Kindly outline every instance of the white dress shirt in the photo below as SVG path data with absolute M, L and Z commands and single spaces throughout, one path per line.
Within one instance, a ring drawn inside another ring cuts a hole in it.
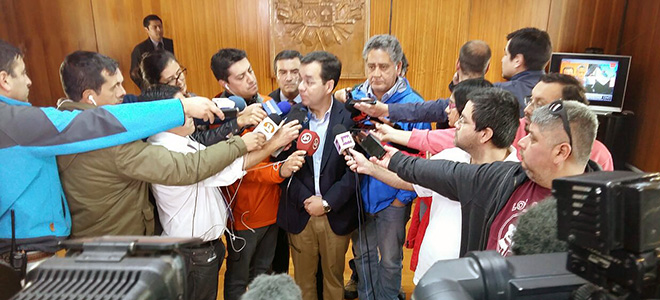
M 155 198 L 160 219 L 163 229 L 163 236 L 182 237 L 196 237 L 206 241 L 211 241 L 219 238 L 226 228 L 228 209 L 224 198 L 219 187 L 230 185 L 245 175 L 245 171 L 242 170 L 244 158 L 240 157 L 220 172 L 195 184 L 184 186 L 170 186 L 158 184 L 152 184 L 152 190 Z M 162 132 L 148 138 L 148 142 L 155 145 L 161 145 L 173 152 L 186 153 L 194 153 L 207 147 L 194 141 L 188 137 L 181 136 L 168 132 Z

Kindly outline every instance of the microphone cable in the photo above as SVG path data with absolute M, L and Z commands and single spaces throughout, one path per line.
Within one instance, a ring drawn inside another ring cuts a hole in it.
M 353 172 L 355 176 L 356 180 L 356 194 L 358 209 L 358 242 L 362 241 L 362 223 L 367 221 L 362 218 L 363 212 L 364 214 L 363 200 L 362 200 L 359 176 L 357 172 Z M 372 296 L 376 300 L 374 285 L 373 280 L 373 273 L 371 268 L 370 253 L 370 249 L 368 241 L 368 237 L 365 236 L 365 243 L 367 256 L 367 263 L 369 271 L 369 283 L 371 284 Z M 364 283 L 366 286 L 367 282 L 366 269 L 364 265 L 364 258 L 361 259 L 362 265 L 362 271 L 365 281 Z M 363 255 L 365 251 L 362 251 L 361 255 Z M 368 289 L 366 289 L 367 293 L 368 295 Z M 365 229 L 365 234 L 366 235 L 366 227 Z

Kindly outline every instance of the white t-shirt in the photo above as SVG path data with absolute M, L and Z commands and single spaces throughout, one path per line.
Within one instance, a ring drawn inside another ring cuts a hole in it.
M 458 258 L 460 250 L 461 240 L 462 218 L 460 202 L 451 200 L 427 188 L 416 185 L 412 185 L 419 197 L 432 197 L 431 205 L 429 213 L 429 223 L 425 232 L 420 248 L 417 267 L 413 279 L 413 283 L 416 284 L 432 265 L 441 260 Z M 430 159 L 441 159 L 465 163 L 469 163 L 471 158 L 470 154 L 459 148 L 455 147 L 441 151 Z M 514 147 L 509 147 L 510 154 L 504 161 L 518 161 L 516 151 Z
M 226 228 L 227 216 L 227 206 L 224 198 L 219 188 L 230 185 L 246 174 L 242 169 L 244 158 L 240 157 L 220 172 L 195 184 L 184 186 L 170 186 L 158 184 L 152 184 L 151 188 L 155 197 L 160 220 L 163 228 L 163 236 L 180 237 L 198 237 L 205 241 L 211 241 L 219 238 Z M 169 151 L 184 153 L 194 153 L 207 147 L 192 140 L 188 137 L 184 137 L 168 132 L 162 132 L 148 138 L 148 142 L 166 147 Z

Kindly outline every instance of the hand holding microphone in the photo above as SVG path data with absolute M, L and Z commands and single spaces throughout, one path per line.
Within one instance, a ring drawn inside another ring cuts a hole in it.
M 305 161 L 306 151 L 302 150 L 297 150 L 290 155 L 280 168 L 280 177 L 287 178 L 291 176 L 301 168 Z
M 352 171 L 360 174 L 371 175 L 376 171 L 377 167 L 374 163 L 370 162 L 363 154 L 353 149 L 348 149 L 350 155 L 345 155 L 346 164 Z
M 298 122 L 294 120 L 294 121 L 282 124 L 275 134 L 271 142 L 278 148 L 283 148 L 288 145 L 297 138 L 298 138 L 300 130 L 302 127 Z
M 210 121 L 212 124 L 215 119 L 215 116 L 219 117 L 222 120 L 224 120 L 224 115 L 220 109 L 211 101 L 207 98 L 201 97 L 189 97 L 181 100 L 183 107 L 184 113 L 188 116 L 195 118 L 202 119 L 205 121 Z
M 254 132 L 250 132 L 245 134 L 240 138 L 245 142 L 248 153 L 249 152 L 262 149 L 263 146 L 266 140 L 265 136 L 263 134 Z
M 279 125 L 281 122 L 281 117 L 276 114 L 271 114 L 262 120 L 257 126 L 254 130 L 255 133 L 262 133 L 266 137 L 266 141 L 269 141 L 275 134 L 279 129 Z
M 264 120 L 267 116 L 266 112 L 262 108 L 260 104 L 256 103 L 246 107 L 243 111 L 240 112 L 238 116 L 237 121 L 239 127 L 245 127 L 251 125 L 255 126 Z

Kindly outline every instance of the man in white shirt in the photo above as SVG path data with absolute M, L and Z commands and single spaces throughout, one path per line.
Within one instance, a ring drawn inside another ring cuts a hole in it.
M 467 102 L 460 97 L 456 97 L 457 107 L 463 107 L 461 101 L 465 103 L 463 110 L 459 111 L 460 117 L 456 123 L 456 133 L 454 141 L 457 148 L 447 149 L 435 155 L 430 159 L 445 159 L 474 164 L 480 164 L 506 160 L 517 161 L 516 150 L 511 145 L 518 126 L 517 113 L 519 108 L 517 101 L 511 93 L 497 88 L 475 89 L 467 95 Z M 418 263 L 413 282 L 417 283 L 424 273 L 438 260 L 458 258 L 461 242 L 461 208 L 460 203 L 446 198 L 428 189 L 403 181 L 394 173 L 368 161 L 365 157 L 357 152 L 353 151 L 354 159 L 347 158 L 347 164 L 359 173 L 371 175 L 394 187 L 411 190 L 415 190 L 420 197 L 433 197 L 431 204 L 429 223 L 420 250 Z
M 186 186 L 172 186 L 153 184 L 152 189 L 156 201 L 164 236 L 181 237 L 196 237 L 205 241 L 201 245 L 188 249 L 182 249 L 188 269 L 188 299 L 216 299 L 217 293 L 218 272 L 225 253 L 225 247 L 219 239 L 226 229 L 228 210 L 228 204 L 221 192 L 220 187 L 227 186 L 244 176 L 247 169 L 254 166 L 279 148 L 287 145 L 297 137 L 300 126 L 295 122 L 290 122 L 282 127 L 271 140 L 264 145 L 262 149 L 251 152 L 235 161 L 220 172 L 195 184 Z M 151 144 L 164 146 L 171 151 L 183 153 L 193 153 L 205 149 L 205 146 L 193 140 L 189 135 L 195 128 L 183 126 L 151 136 L 148 140 Z M 178 87 L 159 85 L 145 90 L 140 97 L 141 101 L 157 100 L 163 98 L 184 98 Z M 288 174 L 299 169 L 304 161 L 304 151 L 296 151 L 282 165 L 282 174 Z M 248 133 L 243 138 L 255 135 L 261 133 Z

